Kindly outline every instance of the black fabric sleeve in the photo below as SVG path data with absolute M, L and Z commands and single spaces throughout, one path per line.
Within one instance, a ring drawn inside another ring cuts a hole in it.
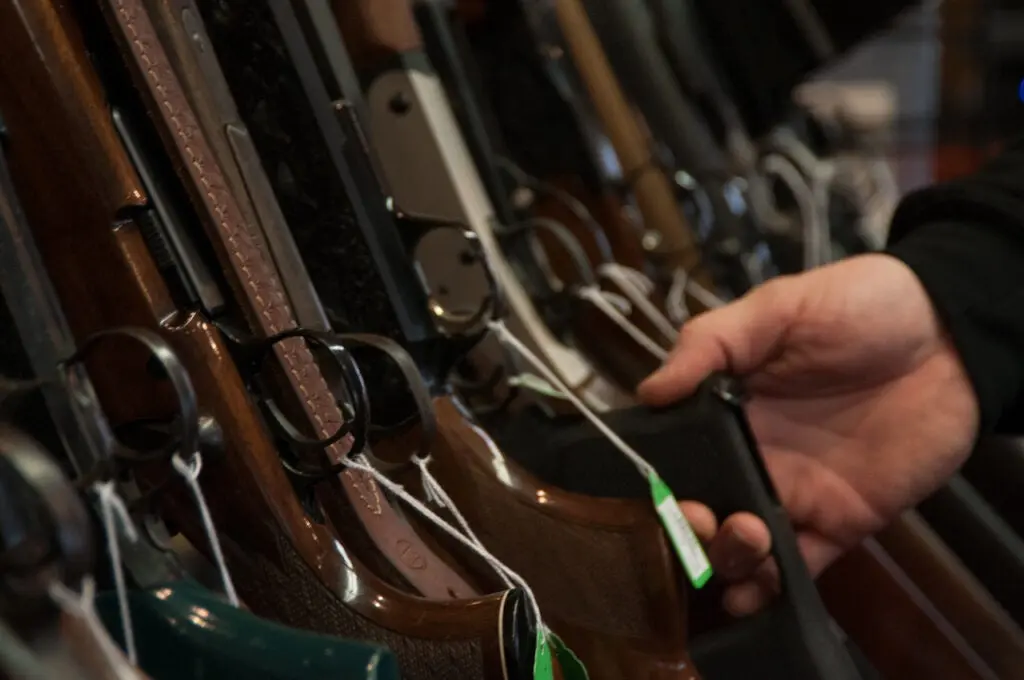
M 1024 140 L 1020 140 L 976 173 L 968 177 L 915 192 L 905 198 L 894 216 L 888 252 L 908 264 L 921 280 L 946 325 L 966 367 L 980 403 L 982 432 L 1024 433 Z

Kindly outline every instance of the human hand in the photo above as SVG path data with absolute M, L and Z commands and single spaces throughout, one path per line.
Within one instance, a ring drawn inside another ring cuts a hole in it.
M 959 358 L 915 273 L 897 258 L 875 253 L 769 282 L 734 303 L 702 315 L 685 324 L 666 364 L 638 387 L 641 400 L 652 405 L 666 405 L 687 396 L 713 371 L 726 371 L 742 379 L 748 395 L 747 414 L 775 487 L 794 524 L 803 556 L 815 576 L 848 549 L 939 488 L 967 458 L 975 440 L 979 416 L 976 396 Z M 708 507 L 685 501 L 682 508 L 706 546 L 718 575 L 729 582 L 724 604 L 736 616 L 758 611 L 778 589 L 778 571 L 770 557 L 771 539 L 766 526 L 751 513 L 737 513 L 719 525 Z

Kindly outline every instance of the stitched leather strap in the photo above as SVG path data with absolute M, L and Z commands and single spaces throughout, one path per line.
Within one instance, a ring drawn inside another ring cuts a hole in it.
M 166 144 L 177 154 L 178 173 L 184 176 L 207 229 L 230 278 L 253 331 L 264 338 L 297 327 L 280 279 L 261 243 L 256 242 L 227 183 L 140 0 L 107 0 L 108 16 L 128 55 L 143 93 L 149 97 L 150 114 L 163 124 L 160 131 Z M 347 471 L 340 475 L 342 486 L 353 507 L 378 549 L 422 595 L 440 600 L 473 596 L 472 588 L 430 550 L 409 524 L 400 518 L 373 479 L 362 473 Z M 342 425 L 342 414 L 312 354 L 301 338 L 294 338 L 277 343 L 274 350 L 294 393 L 300 396 L 305 416 L 320 437 L 329 437 Z M 352 440 L 347 437 L 326 449 L 331 462 L 340 462 L 348 453 Z

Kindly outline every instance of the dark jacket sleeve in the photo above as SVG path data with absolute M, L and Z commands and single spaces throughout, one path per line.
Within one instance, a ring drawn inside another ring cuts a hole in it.
M 974 175 L 912 193 L 903 200 L 893 220 L 888 251 L 908 264 L 919 277 L 945 323 L 962 358 L 979 399 L 982 432 L 1024 433 L 1024 138 L 1015 143 Z

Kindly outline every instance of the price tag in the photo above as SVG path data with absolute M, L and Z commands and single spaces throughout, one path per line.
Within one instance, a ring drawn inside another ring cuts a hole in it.
M 548 639 L 551 634 L 545 635 L 542 627 L 538 625 L 536 636 L 535 652 L 533 672 L 533 680 L 554 680 L 554 675 L 552 657 L 552 651 Z
M 649 482 L 655 508 L 682 564 L 694 588 L 701 589 L 711 577 L 713 572 L 707 557 L 699 541 L 679 507 L 678 503 L 672 492 L 656 472 L 652 470 L 649 476 Z

